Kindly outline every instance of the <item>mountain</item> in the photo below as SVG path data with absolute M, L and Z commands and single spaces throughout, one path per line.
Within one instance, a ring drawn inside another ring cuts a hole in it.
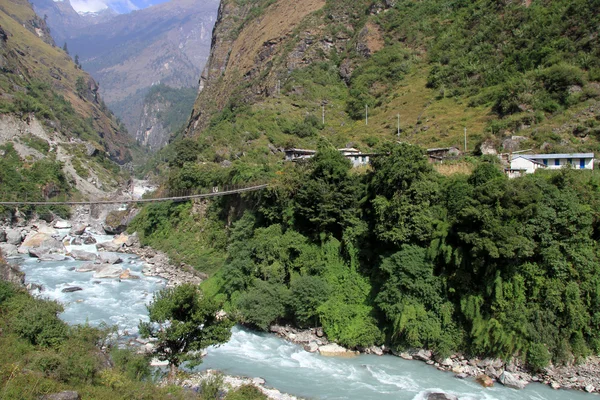
M 44 20 L 36 15 L 27 0 L 9 0 L 0 4 L 0 67 L 2 71 L 0 78 L 1 93 L 0 98 L 0 144 L 3 156 L 1 179 L 3 189 L 32 198 L 40 194 L 39 185 L 44 186 L 46 195 L 54 191 L 48 188 L 56 187 L 73 195 L 84 196 L 103 193 L 107 190 L 117 187 L 121 178 L 119 164 L 130 163 L 135 145 L 117 119 L 107 108 L 98 93 L 98 85 L 90 75 L 78 68 L 63 50 L 55 46 Z
M 37 15 L 45 20 L 47 24 L 51 29 L 51 34 L 55 41 L 61 46 L 67 41 L 70 32 L 92 25 L 107 21 L 119 14 L 111 8 L 103 8 L 94 12 L 79 12 L 74 8 L 69 0 L 56 1 L 52 0 L 32 0 L 31 3 Z
M 100 84 L 100 92 L 108 105 L 121 119 L 133 137 L 144 135 L 139 126 L 144 125 L 144 98 L 153 85 L 163 84 L 175 89 L 196 89 L 201 71 L 208 57 L 212 29 L 216 16 L 218 1 L 212 0 L 199 3 L 193 0 L 174 0 L 122 15 L 118 15 L 104 22 L 95 24 L 69 25 L 65 40 L 72 55 L 77 55 L 81 64 Z M 61 22 L 48 16 L 48 20 L 52 32 L 60 31 Z M 158 141 L 167 142 L 168 137 Z
M 456 146 L 462 149 L 466 129 L 468 150 L 509 151 L 532 148 L 538 151 L 572 152 L 600 150 L 598 133 L 600 78 L 600 43 L 597 38 L 599 7 L 597 2 L 485 1 L 445 3 L 441 1 L 415 2 L 406 0 L 390 1 L 311 0 L 247 1 L 224 0 L 221 4 L 209 60 L 200 80 L 200 91 L 186 135 L 198 138 L 204 149 L 203 159 L 225 158 L 234 159 L 243 153 L 263 157 L 269 145 L 278 148 L 290 146 L 315 147 L 322 138 L 341 148 L 350 144 L 365 150 L 385 142 L 400 140 L 428 147 Z M 325 112 L 325 127 L 311 131 L 301 128 L 307 117 L 320 119 Z

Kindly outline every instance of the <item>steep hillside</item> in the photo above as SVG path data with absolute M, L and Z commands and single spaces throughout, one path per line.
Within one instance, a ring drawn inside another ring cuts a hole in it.
M 177 89 L 161 84 L 152 87 L 144 99 L 143 111 L 136 132 L 135 138 L 138 143 L 148 148 L 152 151 L 156 151 L 164 147 L 172 136 L 180 130 L 187 123 L 191 109 L 197 95 L 196 89 L 192 88 L 181 88 Z
M 78 68 L 64 51 L 54 45 L 43 20 L 36 16 L 27 0 L 10 0 L 0 4 L 0 66 L 2 70 L 0 77 L 0 144 L 3 156 L 1 179 L 3 194 L 51 197 L 59 193 L 73 195 L 97 195 L 116 187 L 120 178 L 120 169 L 114 162 L 125 164 L 132 160 L 133 143 L 126 133 L 98 96 L 98 85 L 89 75 Z
M 100 82 L 100 91 L 109 107 L 120 117 L 132 135 L 136 135 L 144 107 L 144 98 L 150 88 L 154 85 L 161 83 L 174 88 L 196 88 L 201 71 L 209 54 L 211 32 L 216 15 L 218 2 L 214 0 L 199 3 L 192 0 L 174 0 L 169 2 L 115 17 L 106 22 L 69 31 L 67 41 L 70 54 L 77 54 L 84 69 Z
M 469 151 L 484 140 L 498 151 L 534 148 L 544 151 L 598 151 L 600 107 L 596 104 L 600 93 L 600 46 L 596 35 L 600 12 L 598 2 L 576 1 L 491 2 L 393 1 L 306 0 L 252 1 L 224 0 L 221 5 L 209 61 L 200 81 L 200 92 L 186 133 L 206 144 L 204 158 L 234 158 L 241 153 L 265 156 L 268 143 L 276 147 L 297 146 L 314 147 L 321 137 L 338 146 L 352 144 L 364 150 L 383 142 L 401 140 L 429 147 L 456 145 L 462 148 L 466 127 Z M 325 127 L 307 128 L 307 118 L 320 120 L 325 111 Z M 365 118 L 368 105 L 368 126 Z

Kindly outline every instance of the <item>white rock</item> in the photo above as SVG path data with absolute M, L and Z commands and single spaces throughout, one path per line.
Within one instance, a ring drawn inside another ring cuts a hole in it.
M 585 391 L 589 393 L 593 392 L 595 389 L 595 387 L 594 386 L 590 384 L 590 385 L 585 386 Z
M 112 264 L 118 264 L 122 262 L 122 259 L 117 255 L 109 253 L 99 253 L 98 258 L 101 263 Z
M 22 242 L 22 235 L 20 230 L 14 229 L 7 229 L 6 232 L 6 242 L 12 245 L 19 246 Z
M 54 228 L 59 229 L 68 229 L 72 227 L 71 223 L 67 221 L 61 220 L 57 220 L 54 224 Z
M 356 352 L 347 349 L 337 344 L 333 343 L 327 345 L 321 346 L 318 350 L 321 355 L 326 356 L 355 356 Z
M 523 389 L 529 383 L 527 382 L 519 379 L 515 376 L 509 372 L 505 371 L 500 375 L 499 379 L 499 382 L 505 386 L 516 389 Z
M 123 272 L 122 268 L 120 266 L 112 265 L 108 265 L 94 273 L 93 278 L 98 278 L 96 279 L 105 278 L 118 278 Z
M 84 261 L 94 261 L 99 257 L 94 253 L 88 252 L 80 250 L 72 250 L 70 254 L 75 260 Z

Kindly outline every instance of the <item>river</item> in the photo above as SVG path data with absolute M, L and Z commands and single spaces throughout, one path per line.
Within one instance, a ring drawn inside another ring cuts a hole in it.
M 498 384 L 492 388 L 483 388 L 470 379 L 462 380 L 455 378 L 452 373 L 442 372 L 421 362 L 404 360 L 393 356 L 362 355 L 352 358 L 331 358 L 304 351 L 302 347 L 285 341 L 270 334 L 262 334 L 235 327 L 230 342 L 216 348 L 210 348 L 200 369 L 219 369 L 227 374 L 264 378 L 269 386 L 297 396 L 316 399 L 407 399 L 416 400 L 426 398 L 427 391 L 444 391 L 465 400 L 560 399 L 590 399 L 596 395 L 573 391 L 555 390 L 540 384 L 531 384 L 521 391 L 506 388 Z M 65 310 L 60 317 L 71 325 L 84 323 L 116 325 L 122 335 L 131 336 L 136 334 L 139 321 L 148 319 L 146 305 L 152 299 L 152 293 L 164 287 L 165 281 L 156 277 L 147 277 L 141 274 L 142 262 L 136 256 L 118 253 L 126 267 L 139 276 L 140 280 L 93 279 L 93 273 L 81 273 L 73 270 L 84 263 L 79 261 L 43 262 L 25 256 L 20 266 L 26 274 L 26 281 L 43 285 L 42 296 L 63 303 Z M 63 294 L 62 289 L 76 285 L 84 290 Z M 96 252 L 94 245 L 76 246 L 82 250 Z M 95 235 L 98 242 L 111 240 L 110 236 Z

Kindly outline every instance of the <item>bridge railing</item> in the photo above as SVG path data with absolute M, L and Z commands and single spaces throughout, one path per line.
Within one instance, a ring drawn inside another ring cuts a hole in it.
M 66 193 L 58 193 L 50 198 L 45 200 L 35 199 L 29 199 L 26 194 L 4 192 L 0 192 L 0 205 L 9 206 L 34 205 L 42 206 L 47 205 L 76 205 L 99 204 L 112 204 L 141 203 L 167 201 L 185 201 L 197 198 L 205 198 L 222 196 L 246 192 L 262 190 L 266 188 L 269 184 L 253 184 L 249 185 L 232 185 L 216 186 L 209 188 L 201 188 L 184 190 L 168 191 L 166 192 L 158 190 L 147 194 L 139 198 L 134 198 L 134 194 L 130 192 L 124 192 L 120 199 L 109 199 L 77 200 L 68 198 Z

